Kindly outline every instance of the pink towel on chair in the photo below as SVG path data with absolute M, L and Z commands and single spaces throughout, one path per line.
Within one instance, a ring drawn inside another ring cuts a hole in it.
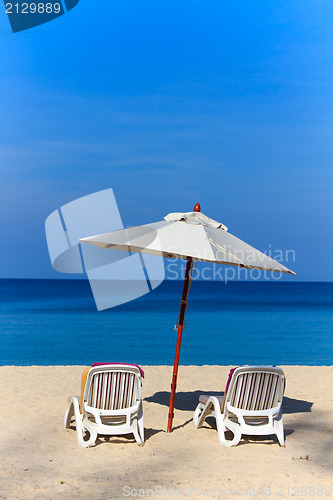
M 226 395 L 231 381 L 231 379 L 233 374 L 236 369 L 239 368 L 238 366 L 236 367 L 231 369 L 229 373 L 228 378 L 226 385 L 225 393 Z
M 133 366 L 137 367 L 140 371 L 142 378 L 144 378 L 144 372 L 140 366 L 135 364 L 121 363 L 105 363 L 97 362 L 93 364 L 92 363 L 92 367 L 94 367 L 104 365 L 116 365 L 129 366 Z

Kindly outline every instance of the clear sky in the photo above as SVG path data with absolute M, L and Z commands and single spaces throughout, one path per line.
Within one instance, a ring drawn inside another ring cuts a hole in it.
M 156 221 L 171 211 L 190 211 L 198 200 L 205 214 L 224 223 L 231 232 L 261 250 L 271 248 L 296 250 L 296 262 L 289 265 L 302 281 L 333 281 L 332 255 L 333 123 L 333 3 L 328 1 L 247 1 L 147 0 L 99 1 L 80 0 L 79 4 L 67 14 L 45 25 L 13 35 L 2 3 L 0 9 L 0 205 L 1 214 L 0 277 L 61 277 L 51 269 L 45 240 L 44 221 L 53 210 L 78 197 L 110 187 L 114 190 L 124 224 L 133 225 Z

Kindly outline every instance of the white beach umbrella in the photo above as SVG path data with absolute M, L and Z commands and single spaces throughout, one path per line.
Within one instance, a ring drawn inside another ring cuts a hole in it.
M 193 212 L 181 213 L 169 213 L 162 221 L 97 235 L 80 239 L 80 242 L 92 244 L 105 249 L 123 250 L 133 252 L 139 252 L 171 258 L 179 258 L 187 261 L 178 326 L 178 331 L 171 391 L 168 424 L 168 433 L 172 430 L 173 413 L 182 334 L 189 287 L 192 276 L 193 261 L 203 261 L 241 267 L 251 269 L 256 269 L 296 274 L 278 262 L 229 233 L 228 228 L 221 223 L 213 220 L 201 213 L 200 205 L 196 204 Z

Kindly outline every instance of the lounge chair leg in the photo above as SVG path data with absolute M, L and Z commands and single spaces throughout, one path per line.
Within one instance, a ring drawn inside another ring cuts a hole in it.
M 133 433 L 136 440 L 139 445 L 142 446 L 144 445 L 144 430 L 143 419 L 143 415 L 142 400 L 140 403 L 137 419 L 133 431 Z
M 70 403 L 64 417 L 64 424 L 65 428 L 70 428 L 72 417 L 73 419 L 74 413 L 74 406 L 72 402 L 70 402 Z
M 193 420 L 194 425 L 196 428 L 200 428 L 203 424 L 207 416 L 209 416 L 212 411 L 213 406 L 212 402 L 208 401 L 205 406 L 203 403 L 199 403 L 194 413 Z
M 206 407 L 200 419 L 200 420 L 206 418 L 207 415 L 212 412 L 212 406 L 213 408 L 213 416 L 215 417 L 217 428 L 219 440 L 221 444 L 227 447 L 230 447 L 238 444 L 241 438 L 241 433 L 237 424 L 231 425 L 230 426 L 228 422 L 228 427 L 224 424 L 219 401 L 215 396 L 210 396 L 206 404 Z M 234 438 L 230 441 L 225 439 L 225 433 L 228 429 L 234 434 Z
M 140 419 L 138 422 L 138 426 L 139 432 L 142 442 L 143 445 L 145 441 L 144 434 L 144 430 L 143 419 Z
M 275 423 L 275 432 L 279 443 L 281 447 L 285 447 L 285 443 L 284 432 L 282 415 L 279 415 L 279 416 L 276 422 Z
M 225 426 L 221 412 L 219 400 L 214 396 L 210 396 L 205 404 L 199 403 L 194 413 L 193 419 L 194 425 L 197 429 L 202 426 L 206 417 L 211 414 L 215 417 L 216 421 L 217 428 L 219 440 L 221 444 L 228 447 L 233 446 L 238 444 L 241 438 L 241 433 L 237 424 L 228 426 L 228 428 Z M 225 431 L 230 430 L 234 434 L 234 438 L 230 441 L 225 439 Z
M 140 436 L 143 444 L 144 444 L 145 440 L 144 433 L 144 429 L 143 412 L 142 403 L 141 401 L 138 418 L 138 427 Z
M 133 430 L 133 433 L 136 440 L 139 445 L 142 446 L 144 445 L 144 441 L 142 439 L 140 435 L 138 423 L 137 423 Z
M 65 414 L 64 419 L 64 424 L 66 428 L 70 428 L 72 418 L 74 417 L 78 444 L 83 447 L 87 447 L 95 442 L 97 437 L 97 432 L 89 429 L 90 435 L 89 440 L 85 441 L 83 438 L 84 428 L 82 424 L 82 414 L 80 413 L 80 409 L 78 400 L 76 397 L 72 397 L 68 408 Z
M 200 403 L 199 403 L 196 408 L 194 412 L 193 419 L 193 423 L 196 429 L 197 427 L 198 429 L 200 416 L 201 414 L 203 409 L 203 405 Z
M 83 438 L 83 433 L 85 430 L 83 426 L 81 424 L 81 430 L 78 430 L 78 427 L 77 430 L 77 437 L 79 445 L 85 448 L 93 444 L 95 444 L 97 437 L 97 432 L 93 429 L 87 429 L 90 435 L 89 439 L 86 442 Z
M 239 442 L 241 438 L 241 433 L 238 424 L 232 425 L 228 422 L 228 428 L 222 421 L 222 416 L 217 416 L 216 419 L 218 434 L 219 440 L 221 444 L 227 447 L 229 447 L 236 446 Z M 228 441 L 225 437 L 225 432 L 227 431 L 230 430 L 234 435 L 233 439 Z

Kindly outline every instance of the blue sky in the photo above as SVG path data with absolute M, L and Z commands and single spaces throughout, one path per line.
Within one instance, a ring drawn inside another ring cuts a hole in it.
M 124 224 L 132 225 L 155 221 L 172 211 L 190 211 L 198 200 L 205 214 L 224 223 L 231 232 L 261 250 L 271 248 L 296 250 L 296 261 L 291 267 L 298 273 L 297 280 L 333 281 L 331 261 L 333 238 L 332 226 L 333 148 L 333 6 L 328 1 L 258 1 L 254 2 L 150 1 L 96 2 L 81 0 L 71 12 L 45 25 L 12 35 L 4 7 L 0 5 L 0 118 L 0 227 L 2 238 L 0 249 L 0 277 L 60 277 L 51 268 L 45 240 L 44 221 L 53 210 L 78 197 L 109 187 L 113 188 Z

